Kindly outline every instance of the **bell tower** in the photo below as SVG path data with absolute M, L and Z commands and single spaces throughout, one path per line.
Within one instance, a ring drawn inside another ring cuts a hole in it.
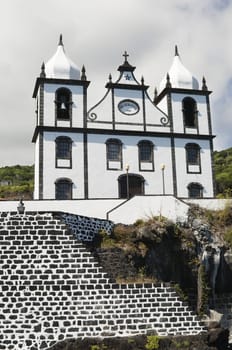
M 87 99 L 87 88 L 89 84 L 86 78 L 84 65 L 81 71 L 71 60 L 66 54 L 61 34 L 58 45 L 55 53 L 46 64 L 42 64 L 40 76 L 36 81 L 33 96 L 36 100 L 37 107 L 36 114 L 36 125 L 32 141 L 35 143 L 35 182 L 34 199 L 66 199 L 85 198 L 84 173 L 86 168 L 85 163 L 86 161 L 84 153 L 84 130 L 86 121 Z
M 198 197 L 214 197 L 214 186 L 212 165 L 213 153 L 213 139 L 211 122 L 210 105 L 209 96 L 211 92 L 207 87 L 204 76 L 202 82 L 202 86 L 200 89 L 198 81 L 192 74 L 183 64 L 179 55 L 178 49 L 176 45 L 175 52 L 172 64 L 168 72 L 160 83 L 159 92 L 155 97 L 154 103 L 169 116 L 170 124 L 170 132 L 173 172 L 173 193 L 178 197 Z

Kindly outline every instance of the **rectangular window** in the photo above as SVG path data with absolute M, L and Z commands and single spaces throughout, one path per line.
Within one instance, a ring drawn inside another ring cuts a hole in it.
M 65 142 L 61 142 L 61 140 L 57 145 L 57 158 L 68 159 L 70 158 L 70 143 L 63 141 Z
M 140 161 L 143 162 L 152 162 L 152 149 L 150 145 L 149 144 L 145 144 L 140 146 Z
M 199 149 L 197 148 L 189 148 L 187 152 L 187 160 L 188 164 L 194 165 L 198 165 L 199 163 Z

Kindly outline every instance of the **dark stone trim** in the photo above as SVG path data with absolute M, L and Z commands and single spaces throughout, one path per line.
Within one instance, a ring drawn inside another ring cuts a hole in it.
M 144 123 L 139 123 L 123 122 L 116 122 L 113 124 L 118 125 L 128 125 L 135 126 L 133 125 L 138 126 L 144 126 Z M 108 121 L 90 120 L 92 121 L 88 121 L 88 123 L 107 124 L 110 125 L 113 123 Z M 169 125 L 165 124 L 146 124 L 146 126 L 159 127 L 169 127 Z
M 43 136 L 43 130 L 39 135 L 39 199 L 43 199 L 43 175 L 44 157 L 43 155 L 44 149 L 43 141 L 44 143 Z
M 128 84 L 124 84 L 108 82 L 105 86 L 105 87 L 110 89 L 114 89 L 118 88 L 116 89 L 137 90 L 144 91 L 148 89 L 150 87 L 147 85 L 142 85 L 138 84 L 140 85 Z
M 213 195 L 215 198 L 216 194 L 216 187 L 215 172 L 214 160 L 213 153 L 214 152 L 213 145 L 213 141 L 211 138 L 209 141 L 210 145 L 211 161 L 212 170 L 212 174 L 213 190 Z
M 144 132 L 143 130 L 139 131 L 128 130 L 96 129 L 91 128 L 87 129 L 83 128 L 73 128 L 59 127 L 45 126 L 43 127 L 37 126 L 34 133 L 33 137 L 32 142 L 35 142 L 39 133 L 40 133 L 44 131 L 62 132 L 77 133 L 98 134 L 103 134 L 114 135 L 116 138 L 116 135 L 140 136 L 142 137 L 147 136 L 156 137 L 154 136 L 160 137 L 172 138 L 190 139 L 212 140 L 215 136 L 213 135 L 206 135 L 202 134 L 202 135 L 178 133 L 170 132 L 160 132 L 148 131 Z
M 214 140 L 210 139 L 210 145 L 211 159 L 212 173 L 213 191 L 213 195 L 215 198 L 216 194 L 216 188 L 215 171 L 214 160 L 213 153 L 214 149 L 213 145 L 213 141 Z M 211 113 L 210 106 L 209 95 L 206 96 L 207 112 L 208 122 L 209 134 L 212 135 L 212 130 Z
M 41 84 L 39 94 L 40 95 L 39 100 L 39 125 L 43 126 L 44 124 L 44 84 Z
M 86 132 L 84 132 L 83 136 L 83 140 L 84 158 L 84 198 L 87 199 L 88 199 L 89 194 L 88 183 L 88 136 Z
M 146 107 L 145 102 L 145 92 L 143 89 L 142 94 L 142 98 L 143 112 L 143 117 L 144 131 L 146 131 L 146 109 L 145 105 Z
M 199 95 L 206 96 L 212 93 L 212 91 L 204 90 L 195 90 L 191 89 L 173 88 L 166 88 L 161 91 L 161 92 L 155 99 L 154 103 L 157 104 L 163 99 L 163 97 L 169 93 L 176 93 L 190 95 Z
M 84 129 L 81 129 L 84 131 L 83 138 L 83 151 L 84 171 L 84 198 L 88 200 L 89 192 L 88 171 L 88 136 L 86 131 L 87 123 L 87 89 L 88 85 L 85 85 L 83 88 L 83 123 Z
M 171 144 L 171 153 L 172 163 L 173 181 L 173 192 L 174 196 L 177 196 L 177 185 L 176 166 L 175 147 L 175 134 L 173 131 L 173 120 L 172 103 L 171 92 L 168 92 L 167 97 L 167 106 L 168 114 L 170 122 L 170 126 L 171 134 L 170 133 L 171 140 L 170 138 Z
M 208 121 L 209 133 L 211 136 L 212 134 L 212 128 L 211 117 L 210 104 L 209 97 L 207 94 L 206 98 L 207 112 Z
M 134 71 L 136 67 L 131 65 L 130 64 L 127 60 L 123 63 L 123 64 L 119 66 L 117 70 L 121 72 L 128 71 L 132 72 Z
M 112 98 L 112 127 L 114 131 L 115 129 L 115 102 L 114 93 L 114 89 L 111 90 Z
M 90 83 L 90 81 L 84 80 L 67 79 L 63 79 L 47 78 L 40 77 L 36 79 L 36 81 L 35 86 L 32 97 L 34 98 L 36 97 L 39 86 L 46 83 L 47 84 L 54 84 L 69 85 L 82 86 L 87 88 Z

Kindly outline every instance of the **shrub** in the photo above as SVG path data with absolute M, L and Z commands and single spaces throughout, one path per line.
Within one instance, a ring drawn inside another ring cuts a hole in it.
M 147 350 L 154 350 L 159 348 L 159 343 L 160 339 L 159 336 L 155 335 L 150 335 L 152 336 L 147 336 L 147 342 L 145 346 Z
M 224 235 L 225 240 L 230 246 L 231 248 L 232 246 L 232 228 L 228 229 L 227 229 L 225 233 L 225 237 Z

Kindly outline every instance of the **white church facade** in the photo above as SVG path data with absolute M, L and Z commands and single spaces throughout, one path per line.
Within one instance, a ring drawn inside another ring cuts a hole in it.
M 102 99 L 93 107 L 86 106 L 89 82 L 86 77 L 85 68 L 79 69 L 66 55 L 61 37 L 56 53 L 47 63 L 42 65 L 40 77 L 37 78 L 33 95 L 37 102 L 37 119 L 33 139 L 35 146 L 35 182 L 34 199 L 68 199 L 106 199 L 129 198 L 135 195 L 171 195 L 181 198 L 214 198 L 214 187 L 212 161 L 213 145 L 209 97 L 210 93 L 204 79 L 200 88 L 198 82 L 182 63 L 177 49 L 169 72 L 162 81 L 154 99 L 150 98 L 143 77 L 140 82 L 136 79 L 135 68 L 129 63 L 127 52 L 123 56 L 123 62 L 118 68 L 119 76 L 117 81 L 112 81 L 111 74 L 106 84 L 106 92 Z

